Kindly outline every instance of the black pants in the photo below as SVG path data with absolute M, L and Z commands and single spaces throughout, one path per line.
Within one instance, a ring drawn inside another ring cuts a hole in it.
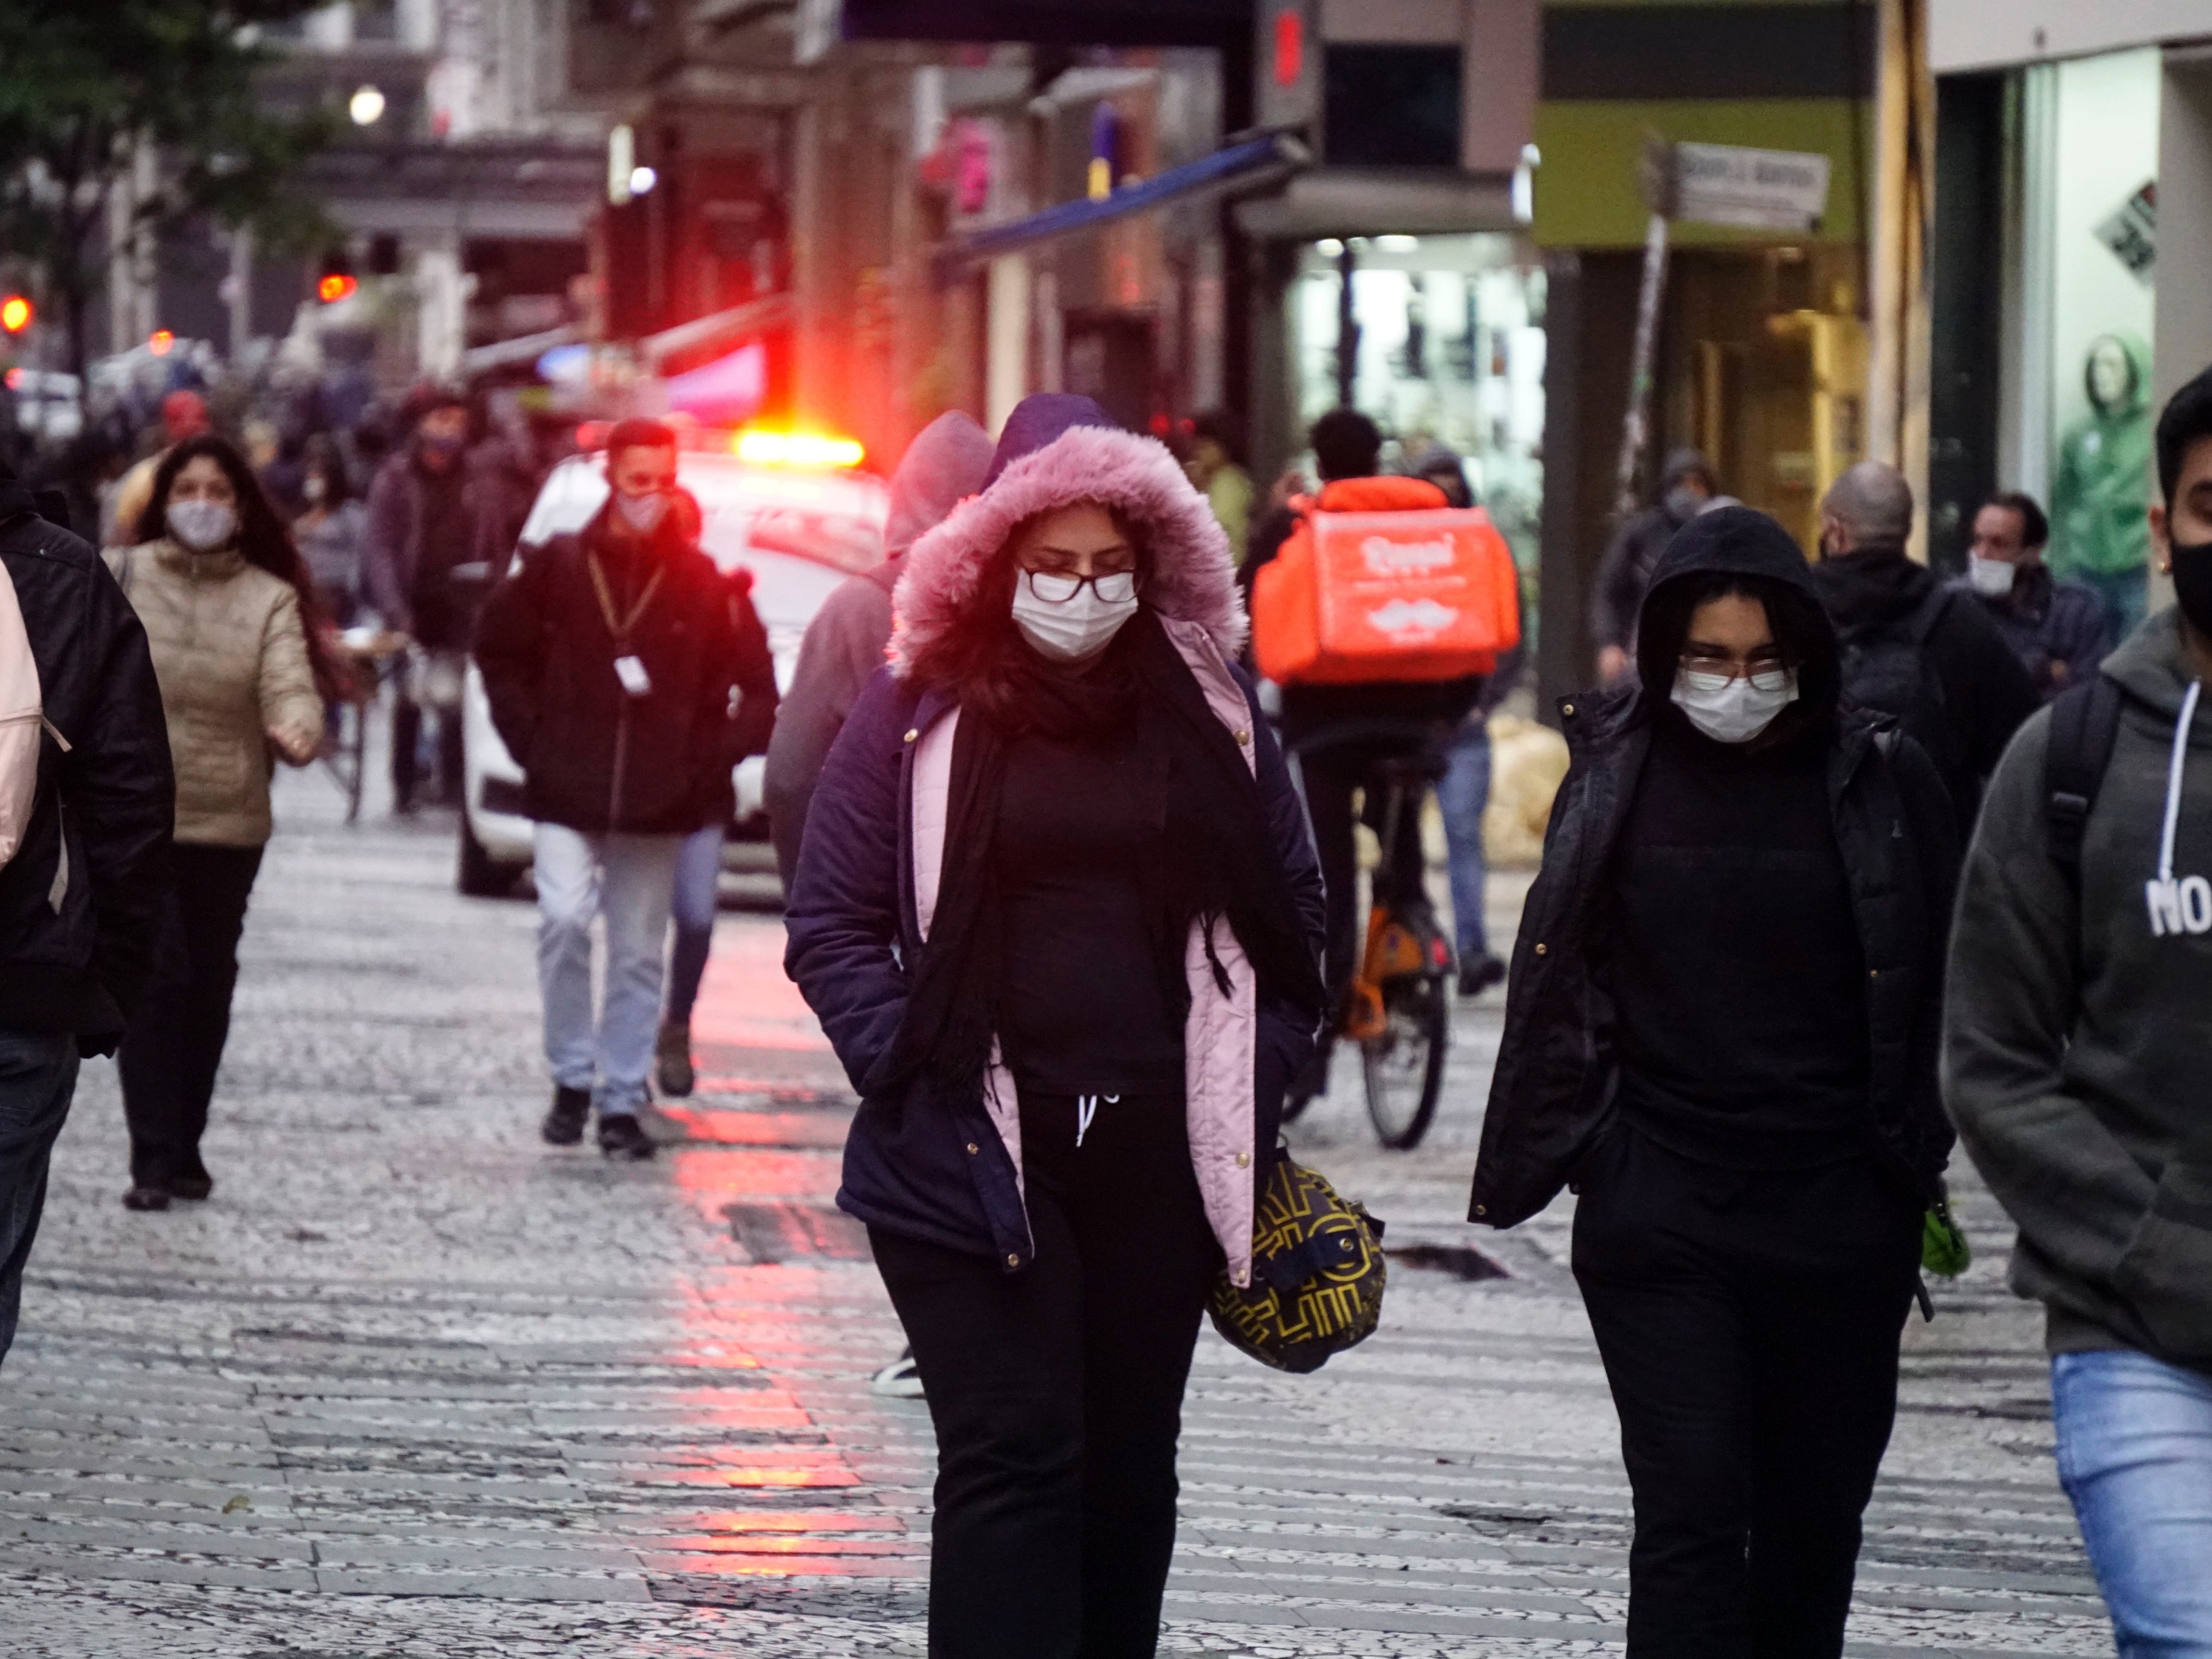
M 1031 1266 L 1013 1274 L 988 1260 L 870 1230 L 878 1266 L 907 1332 L 936 1430 L 939 1456 L 933 1524 L 929 1651 L 933 1659 L 1146 1659 L 1154 1653 L 1176 1528 L 1180 1410 L 1205 1295 L 1221 1264 L 1190 1166 L 1181 1095 L 1103 1101 L 1078 1150 L 1076 1102 L 1066 1096 L 1021 1101 L 1025 1192 L 1036 1250 Z
M 420 779 L 418 751 L 426 709 L 409 699 L 403 685 L 393 706 L 391 766 L 395 802 L 403 811 L 414 804 Z M 442 803 L 457 804 L 461 800 L 464 758 L 461 711 L 458 708 L 430 712 L 436 723 L 437 777 Z
M 238 975 L 237 949 L 263 848 L 179 844 L 173 848 L 173 888 L 141 1006 L 118 1052 L 131 1144 L 133 1184 L 159 1186 L 173 1177 L 205 1178 L 198 1149 L 229 1026 L 231 1004 Z
M 1377 754 L 1354 747 L 1324 750 L 1300 757 L 1300 771 L 1326 894 L 1327 939 L 1323 968 L 1331 1007 L 1340 1009 L 1353 975 L 1364 921 L 1358 908 L 1357 861 L 1352 799 L 1354 792 L 1369 783 Z M 1417 901 L 1425 895 L 1425 872 L 1420 832 L 1421 794 L 1412 794 L 1401 812 L 1393 865 L 1397 891 L 1377 896 L 1398 904 Z M 1385 803 L 1382 788 L 1370 788 L 1362 817 L 1379 835 Z M 1322 1033 L 1325 1045 L 1334 1032 L 1333 1024 Z
M 1901 1327 L 1911 1300 L 1918 1256 L 1918 1207 L 1869 1158 L 1803 1172 L 1740 1172 L 1692 1163 L 1617 1123 L 1583 1160 L 1572 1259 L 1617 1407 L 1635 1510 L 1627 1640 L 1631 1659 L 1835 1659 L 1841 1650 L 1865 1508 L 1893 1425 Z

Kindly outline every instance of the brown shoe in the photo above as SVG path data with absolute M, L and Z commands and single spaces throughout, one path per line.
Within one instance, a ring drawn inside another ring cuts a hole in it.
M 134 1185 L 123 1196 L 122 1202 L 127 1209 L 140 1212 L 166 1211 L 171 1206 L 172 1196 L 167 1190 L 157 1187 Z
M 662 1094 L 673 1099 L 689 1097 L 696 1087 L 696 1078 L 690 1051 L 690 1036 L 688 1024 L 664 1023 L 659 1026 L 656 1043 L 656 1067 L 658 1085 Z

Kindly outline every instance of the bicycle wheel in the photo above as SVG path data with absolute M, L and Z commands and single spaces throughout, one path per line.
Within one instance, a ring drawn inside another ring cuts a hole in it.
M 1415 1148 L 1427 1131 L 1437 1105 L 1449 1043 L 1449 997 L 1443 975 L 1426 974 L 1395 978 L 1385 983 L 1382 992 L 1388 1025 L 1381 1035 L 1361 1044 L 1368 1110 L 1382 1146 L 1397 1151 Z

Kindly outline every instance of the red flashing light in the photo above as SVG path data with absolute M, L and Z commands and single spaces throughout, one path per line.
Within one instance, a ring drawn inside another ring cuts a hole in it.
M 0 300 L 0 331 L 11 335 L 21 333 L 30 325 L 35 316 L 35 309 L 31 301 L 21 295 L 10 295 Z
M 156 356 L 165 356 L 170 353 L 175 343 L 175 337 L 173 331 L 166 329 L 159 329 L 151 334 L 148 341 L 148 348 L 150 353 Z
M 757 465 L 824 469 L 848 469 L 859 466 L 865 458 L 865 448 L 858 441 L 843 436 L 747 428 L 736 434 L 732 442 L 732 451 L 741 460 Z
M 1298 10 L 1287 8 L 1275 15 L 1273 30 L 1273 74 L 1276 85 L 1285 88 L 1295 87 L 1302 77 L 1304 40 L 1304 17 Z
M 613 423 L 603 421 L 588 421 L 580 424 L 575 432 L 575 442 L 580 452 L 592 453 L 604 448 Z
M 317 287 L 318 298 L 325 304 L 335 303 L 349 297 L 357 291 L 358 284 L 356 278 L 347 273 L 331 273 L 321 277 Z
M 8 390 L 13 392 L 20 389 L 25 378 L 25 371 L 19 366 L 9 368 L 4 376 L 4 385 Z

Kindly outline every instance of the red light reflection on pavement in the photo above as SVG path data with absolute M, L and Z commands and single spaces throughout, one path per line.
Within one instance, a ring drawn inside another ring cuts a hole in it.
M 768 917 L 724 916 L 691 1029 L 702 1076 L 700 1096 L 659 1108 L 684 1140 L 665 1148 L 654 1175 L 684 1199 L 699 1223 L 696 1255 L 661 1294 L 672 1297 L 681 1330 L 661 1364 L 684 1368 L 685 1382 L 664 1398 L 684 1428 L 680 1453 L 625 1468 L 623 1477 L 657 1496 L 659 1537 L 640 1554 L 648 1571 L 761 1579 L 925 1577 L 928 1540 L 911 1535 L 904 1516 L 918 1508 L 927 1423 L 872 1400 L 859 1385 L 898 1347 L 899 1333 L 872 1273 L 852 1255 L 832 1253 L 843 1234 L 833 1208 L 850 1109 L 848 1086 L 812 1015 L 782 972 L 783 928 Z M 711 1387 L 715 1370 L 743 1372 Z

